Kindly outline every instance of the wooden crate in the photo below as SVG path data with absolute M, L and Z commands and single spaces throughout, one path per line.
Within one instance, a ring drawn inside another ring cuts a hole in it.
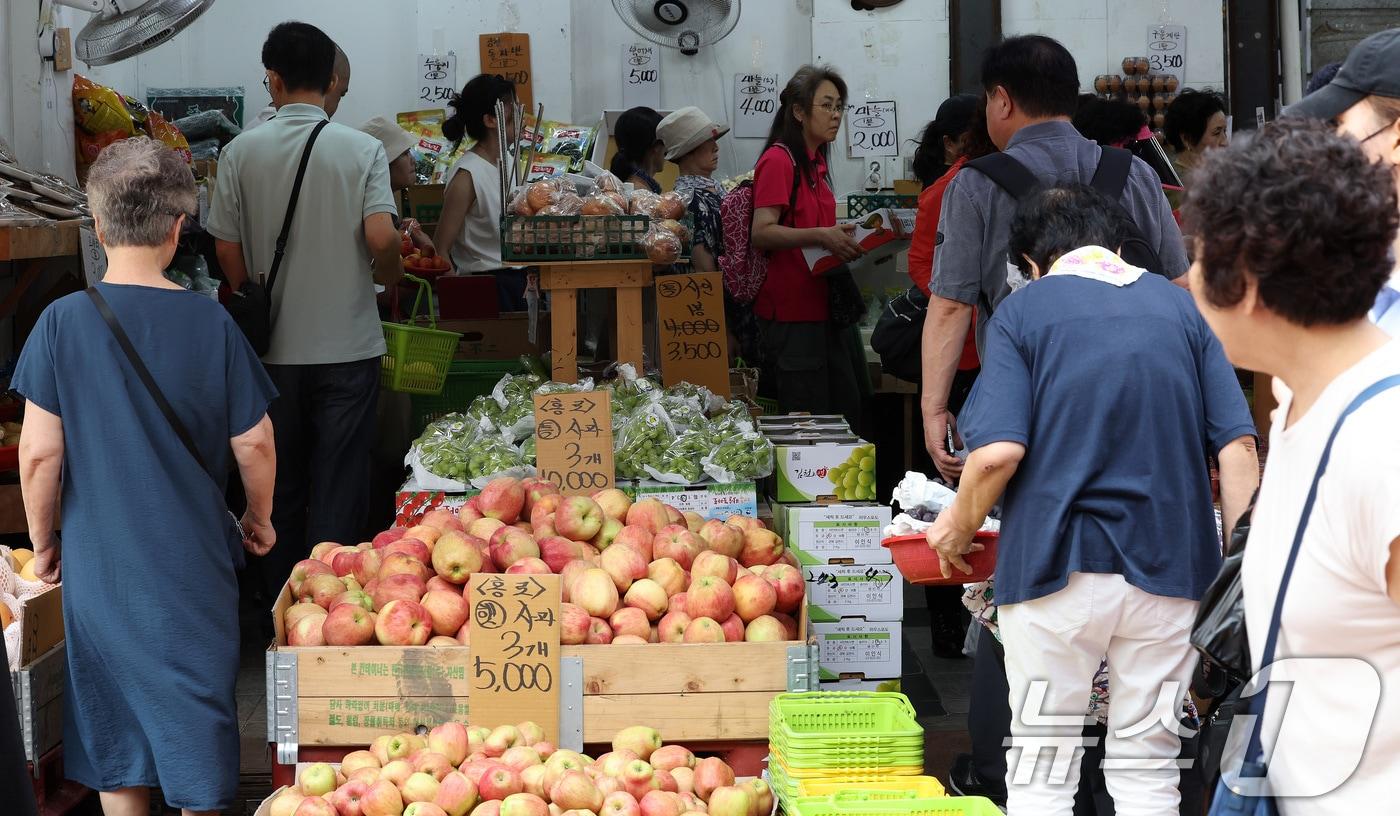
M 659 729 L 668 742 L 768 740 L 769 702 L 780 692 L 817 688 L 815 645 L 808 645 L 805 611 L 797 641 L 768 643 L 679 644 L 564 646 L 562 656 L 583 659 L 583 742 L 606 743 L 622 728 L 642 723 Z M 273 610 L 277 639 L 267 653 L 269 741 L 276 746 L 277 762 L 295 762 L 297 746 L 363 746 L 380 735 L 399 733 L 449 720 L 469 722 L 470 654 L 468 647 L 286 647 L 282 613 L 292 602 L 286 587 Z

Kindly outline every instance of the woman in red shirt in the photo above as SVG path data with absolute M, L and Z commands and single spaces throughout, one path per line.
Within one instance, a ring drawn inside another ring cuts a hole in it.
M 802 250 L 817 247 L 847 262 L 859 256 L 862 250 L 852 236 L 853 227 L 836 227 L 836 205 L 828 174 L 829 144 L 837 138 L 845 110 L 846 86 L 840 76 L 827 67 L 803 66 L 784 87 L 767 146 L 755 167 L 752 247 L 770 253 L 766 280 L 752 306 L 758 319 L 765 366 L 764 375 L 783 412 L 804 411 L 821 414 L 843 413 L 854 427 L 859 423 L 860 393 L 852 356 L 844 337 L 848 329 L 830 323 L 827 279 L 812 274 Z
M 915 227 L 908 255 L 909 276 L 925 295 L 929 294 L 942 200 L 949 184 L 966 162 L 997 151 L 986 132 L 984 103 L 977 95 L 964 94 L 949 98 L 939 107 L 936 118 L 926 128 L 913 161 L 915 171 L 925 186 L 919 196 Z M 974 337 L 970 332 L 959 365 L 959 372 L 975 372 L 954 387 L 965 397 L 979 364 Z

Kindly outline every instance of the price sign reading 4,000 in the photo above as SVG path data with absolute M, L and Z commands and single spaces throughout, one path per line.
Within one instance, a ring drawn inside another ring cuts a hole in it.
M 658 277 L 656 283 L 658 322 L 660 329 L 663 382 L 668 385 L 685 382 L 704 386 L 722 396 L 730 395 L 727 337 L 720 273 L 683 274 Z
M 536 452 L 540 477 L 557 484 L 566 494 L 585 494 L 614 485 L 613 439 L 609 392 L 568 393 L 535 396 Z
M 512 575 L 476 574 L 469 581 L 470 615 L 469 632 L 472 723 L 490 727 L 532 720 L 545 728 L 547 740 L 558 738 L 560 651 L 558 609 L 561 601 L 558 575 Z

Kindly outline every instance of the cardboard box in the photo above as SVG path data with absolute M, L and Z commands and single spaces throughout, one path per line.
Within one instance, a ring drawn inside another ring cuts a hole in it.
M 787 414 L 766 415 L 758 419 L 758 428 L 767 435 L 772 436 L 791 431 L 810 430 L 837 430 L 850 431 L 849 424 L 843 416 L 835 415 Z
M 550 321 L 547 314 L 542 313 L 537 321 L 537 336 L 535 344 L 530 342 L 528 331 L 528 314 L 523 312 L 508 312 L 495 319 L 439 320 L 436 327 L 441 330 L 461 333 L 454 359 L 483 360 L 495 359 L 508 360 L 525 355 L 537 355 L 550 348 Z
M 419 488 L 411 477 L 400 487 L 395 496 L 395 506 L 396 526 L 407 527 L 415 526 L 427 512 L 437 509 L 457 510 L 481 491 L 473 489 L 460 493 L 449 493 Z
M 854 617 L 835 622 L 821 623 L 812 622 L 811 627 L 819 647 L 821 680 L 894 678 L 902 675 L 902 624 L 898 622 L 874 622 Z
M 820 691 L 827 692 L 901 692 L 902 688 L 900 677 L 890 679 L 859 679 L 825 680 L 820 682 Z
M 736 515 L 758 518 L 758 492 L 755 482 L 725 484 L 713 483 L 685 486 L 643 480 L 636 484 L 635 493 L 637 499 L 655 499 L 672 506 L 683 513 L 688 511 L 697 513 L 706 519 L 724 519 Z
M 445 184 L 431 184 L 429 185 L 412 185 L 405 190 L 404 197 L 405 203 L 404 214 L 417 220 L 423 225 L 434 225 L 440 221 L 444 200 Z
M 768 434 L 775 447 L 775 471 L 773 479 L 773 496 L 779 502 L 810 502 L 826 499 L 861 501 L 874 498 L 875 446 L 845 432 L 804 431 L 786 435 Z M 832 473 L 839 465 L 853 468 L 841 476 L 842 483 L 838 485 Z M 868 467 L 858 467 L 867 456 L 871 459 Z M 861 480 L 868 473 L 869 479 Z
M 808 610 L 811 621 L 832 622 L 849 617 L 861 617 L 874 621 L 901 621 L 903 614 L 903 577 L 893 564 L 863 565 L 826 564 L 803 566 L 803 572 L 807 587 Z
M 803 565 L 821 565 L 842 562 L 867 565 L 887 565 L 893 563 L 890 551 L 882 546 L 883 528 L 890 524 L 892 516 L 890 507 L 869 503 L 826 505 L 782 505 L 774 507 L 776 529 Z

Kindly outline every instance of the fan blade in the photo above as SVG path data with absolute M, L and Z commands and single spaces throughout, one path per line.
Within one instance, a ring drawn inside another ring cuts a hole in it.
M 150 0 L 113 16 L 104 15 L 90 20 L 77 37 L 76 49 L 79 59 L 91 66 L 107 65 L 138 55 L 167 41 L 179 33 L 213 5 L 214 0 Z M 114 3 L 119 10 L 124 4 Z

